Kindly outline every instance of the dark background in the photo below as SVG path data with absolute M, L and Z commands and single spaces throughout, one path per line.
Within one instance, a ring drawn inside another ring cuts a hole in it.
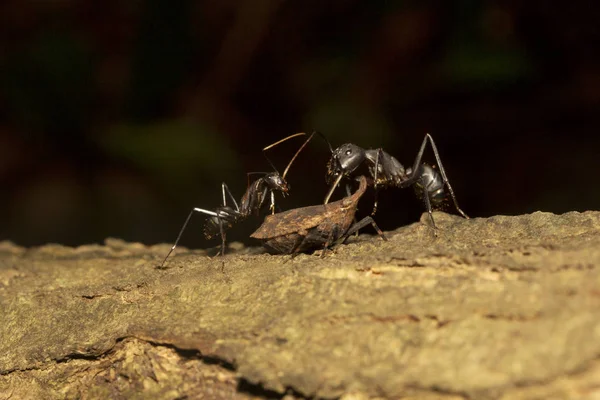
M 600 5 L 594 1 L 397 1 L 319 0 L 291 1 L 260 0 L 220 1 L 72 1 L 34 2 L 7 0 L 0 7 L 0 237 L 26 246 L 52 242 L 74 245 L 100 241 L 109 236 L 147 243 L 172 242 L 191 207 L 212 208 L 220 204 L 220 183 L 225 180 L 239 199 L 246 187 L 246 172 L 270 170 L 259 149 L 294 132 L 317 130 L 324 132 L 335 147 L 349 141 L 366 148 L 382 147 L 406 165 L 411 165 L 426 131 L 433 134 L 462 209 L 473 217 L 546 211 L 559 213 L 600 208 L 598 114 L 600 103 Z M 293 195 L 278 202 L 283 209 L 321 202 L 327 188 L 324 181 L 328 150 L 322 140 L 315 140 L 300 157 L 288 176 Z M 382 191 L 377 221 L 386 230 L 417 221 L 423 209 L 411 189 Z M 202 217 L 198 216 L 190 225 L 182 243 L 195 247 L 213 246 L 201 236 Z M 281 171 L 301 140 L 284 144 L 269 154 Z M 242 241 L 261 220 L 252 219 L 231 232 L 230 238 Z M 362 213 L 371 205 L 363 199 Z

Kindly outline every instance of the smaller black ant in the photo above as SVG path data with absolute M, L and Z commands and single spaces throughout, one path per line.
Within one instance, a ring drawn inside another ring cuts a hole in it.
M 395 158 L 381 148 L 373 149 L 364 149 L 352 143 L 343 144 L 334 150 L 329 142 L 322 133 L 317 132 L 327 143 L 331 153 L 331 157 L 327 165 L 327 183 L 332 184 L 325 198 L 324 204 L 328 203 L 335 189 L 344 177 L 351 177 L 361 173 L 357 171 L 361 166 L 366 165 L 375 190 L 375 200 L 371 215 L 375 215 L 377 208 L 377 195 L 379 187 L 393 187 L 404 188 L 413 186 L 417 196 L 424 201 L 433 228 L 437 229 L 433 218 L 432 207 L 436 208 L 442 205 L 447 197 L 445 189 L 446 186 L 458 213 L 465 218 L 469 218 L 460 208 L 441 161 L 435 142 L 430 134 L 426 134 L 412 167 L 406 168 Z M 437 162 L 438 170 L 431 166 L 421 161 L 427 143 L 430 143 Z M 350 188 L 346 185 L 346 192 L 350 195 Z
M 263 176 L 251 183 L 238 204 L 229 189 L 226 183 L 222 182 L 222 204 L 213 211 L 200 208 L 193 208 L 186 219 L 173 245 L 160 266 L 161 269 L 168 258 L 175 249 L 193 214 L 197 212 L 208 215 L 203 231 L 206 239 L 211 239 L 217 234 L 221 236 L 221 248 L 218 254 L 225 255 L 226 230 L 230 229 L 234 224 L 243 221 L 253 214 L 258 214 L 262 208 L 269 193 L 271 199 L 270 208 L 271 212 L 275 213 L 275 191 L 280 192 L 284 197 L 289 191 L 289 186 L 285 179 L 287 172 L 298 155 L 306 145 L 308 140 L 300 147 L 285 169 L 281 176 L 277 170 L 266 155 L 265 151 L 291 138 L 306 135 L 302 132 L 287 137 L 263 149 L 263 154 L 275 172 L 263 173 L 248 173 L 248 180 L 251 174 L 265 174 Z M 233 207 L 227 205 L 227 196 L 232 201 Z

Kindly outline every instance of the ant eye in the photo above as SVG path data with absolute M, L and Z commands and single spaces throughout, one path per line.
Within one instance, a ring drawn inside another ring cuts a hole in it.
M 352 151 L 350 150 L 348 150 L 344 153 L 347 155 L 348 155 L 352 154 Z

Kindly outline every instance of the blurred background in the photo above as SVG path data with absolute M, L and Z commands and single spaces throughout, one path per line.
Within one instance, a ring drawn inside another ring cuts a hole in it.
M 406 166 L 412 164 L 426 132 L 432 133 L 462 209 L 472 217 L 528 213 L 540 210 L 558 213 L 600 209 L 599 167 L 600 45 L 600 3 L 591 1 L 408 1 L 308 0 L 168 1 L 154 0 L 86 2 L 68 0 L 52 1 L 4 0 L 0 8 L 0 237 L 27 246 L 51 242 L 72 245 L 100 242 L 108 236 L 147 243 L 172 242 L 192 206 L 212 209 L 221 203 L 220 182 L 225 181 L 239 200 L 247 186 L 246 172 L 271 170 L 260 150 L 268 144 L 295 132 L 321 130 L 335 147 L 349 141 L 365 148 L 382 147 Z M 320 203 L 328 189 L 324 180 L 329 151 L 323 140 L 314 139 L 288 174 L 292 195 L 278 202 L 282 209 Z M 387 230 L 417 221 L 424 209 L 410 188 L 382 190 L 377 222 Z M 218 245 L 202 238 L 202 215 L 193 218 L 181 243 L 194 248 Z M 303 140 L 297 138 L 268 152 L 280 172 Z M 244 240 L 261 221 L 253 217 L 229 233 L 231 240 Z M 361 213 L 369 212 L 371 203 L 363 199 Z M 425 159 L 433 163 L 433 154 L 428 150 Z

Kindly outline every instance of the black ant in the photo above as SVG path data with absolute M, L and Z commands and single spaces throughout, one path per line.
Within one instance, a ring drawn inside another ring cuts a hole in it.
M 263 176 L 251 183 L 238 204 L 229 189 L 226 183 L 222 182 L 222 204 L 213 211 L 200 208 L 193 208 L 186 219 L 172 247 L 161 264 L 161 269 L 170 255 L 176 247 L 193 214 L 197 212 L 208 215 L 203 231 L 206 239 L 211 239 L 217 234 L 221 236 L 221 248 L 219 254 L 224 256 L 226 239 L 226 231 L 235 224 L 244 220 L 253 214 L 258 214 L 262 208 L 269 193 L 271 198 L 270 208 L 271 212 L 275 213 L 275 191 L 281 192 L 284 197 L 289 191 L 289 186 L 285 179 L 287 172 L 295 159 L 308 142 L 308 140 L 300 147 L 285 169 L 281 176 L 266 155 L 265 151 L 291 138 L 304 135 L 306 133 L 297 133 L 264 148 L 263 154 L 274 170 L 274 172 L 264 173 L 248 173 L 248 180 L 251 174 L 265 174 Z M 233 203 L 233 207 L 227 205 L 227 195 Z
M 331 157 L 327 165 L 327 182 L 332 184 L 326 196 L 324 203 L 328 203 L 335 189 L 343 178 L 357 175 L 356 170 L 365 164 L 372 179 L 375 192 L 375 201 L 371 215 L 375 215 L 377 208 L 377 192 L 380 187 L 394 187 L 405 188 L 412 185 L 418 197 L 424 200 L 433 228 L 437 229 L 433 218 L 432 207 L 436 208 L 442 205 L 446 199 L 445 185 L 458 213 L 465 218 L 469 218 L 460 208 L 441 161 L 435 142 L 429 133 L 426 134 L 412 167 L 406 168 L 395 158 L 380 148 L 366 150 L 354 144 L 348 143 L 340 146 L 334 150 L 331 145 L 322 133 L 317 132 L 327 143 L 331 152 Z M 439 170 L 421 161 L 424 151 L 429 141 L 436 159 Z M 346 190 L 350 194 L 350 189 L 347 185 Z

